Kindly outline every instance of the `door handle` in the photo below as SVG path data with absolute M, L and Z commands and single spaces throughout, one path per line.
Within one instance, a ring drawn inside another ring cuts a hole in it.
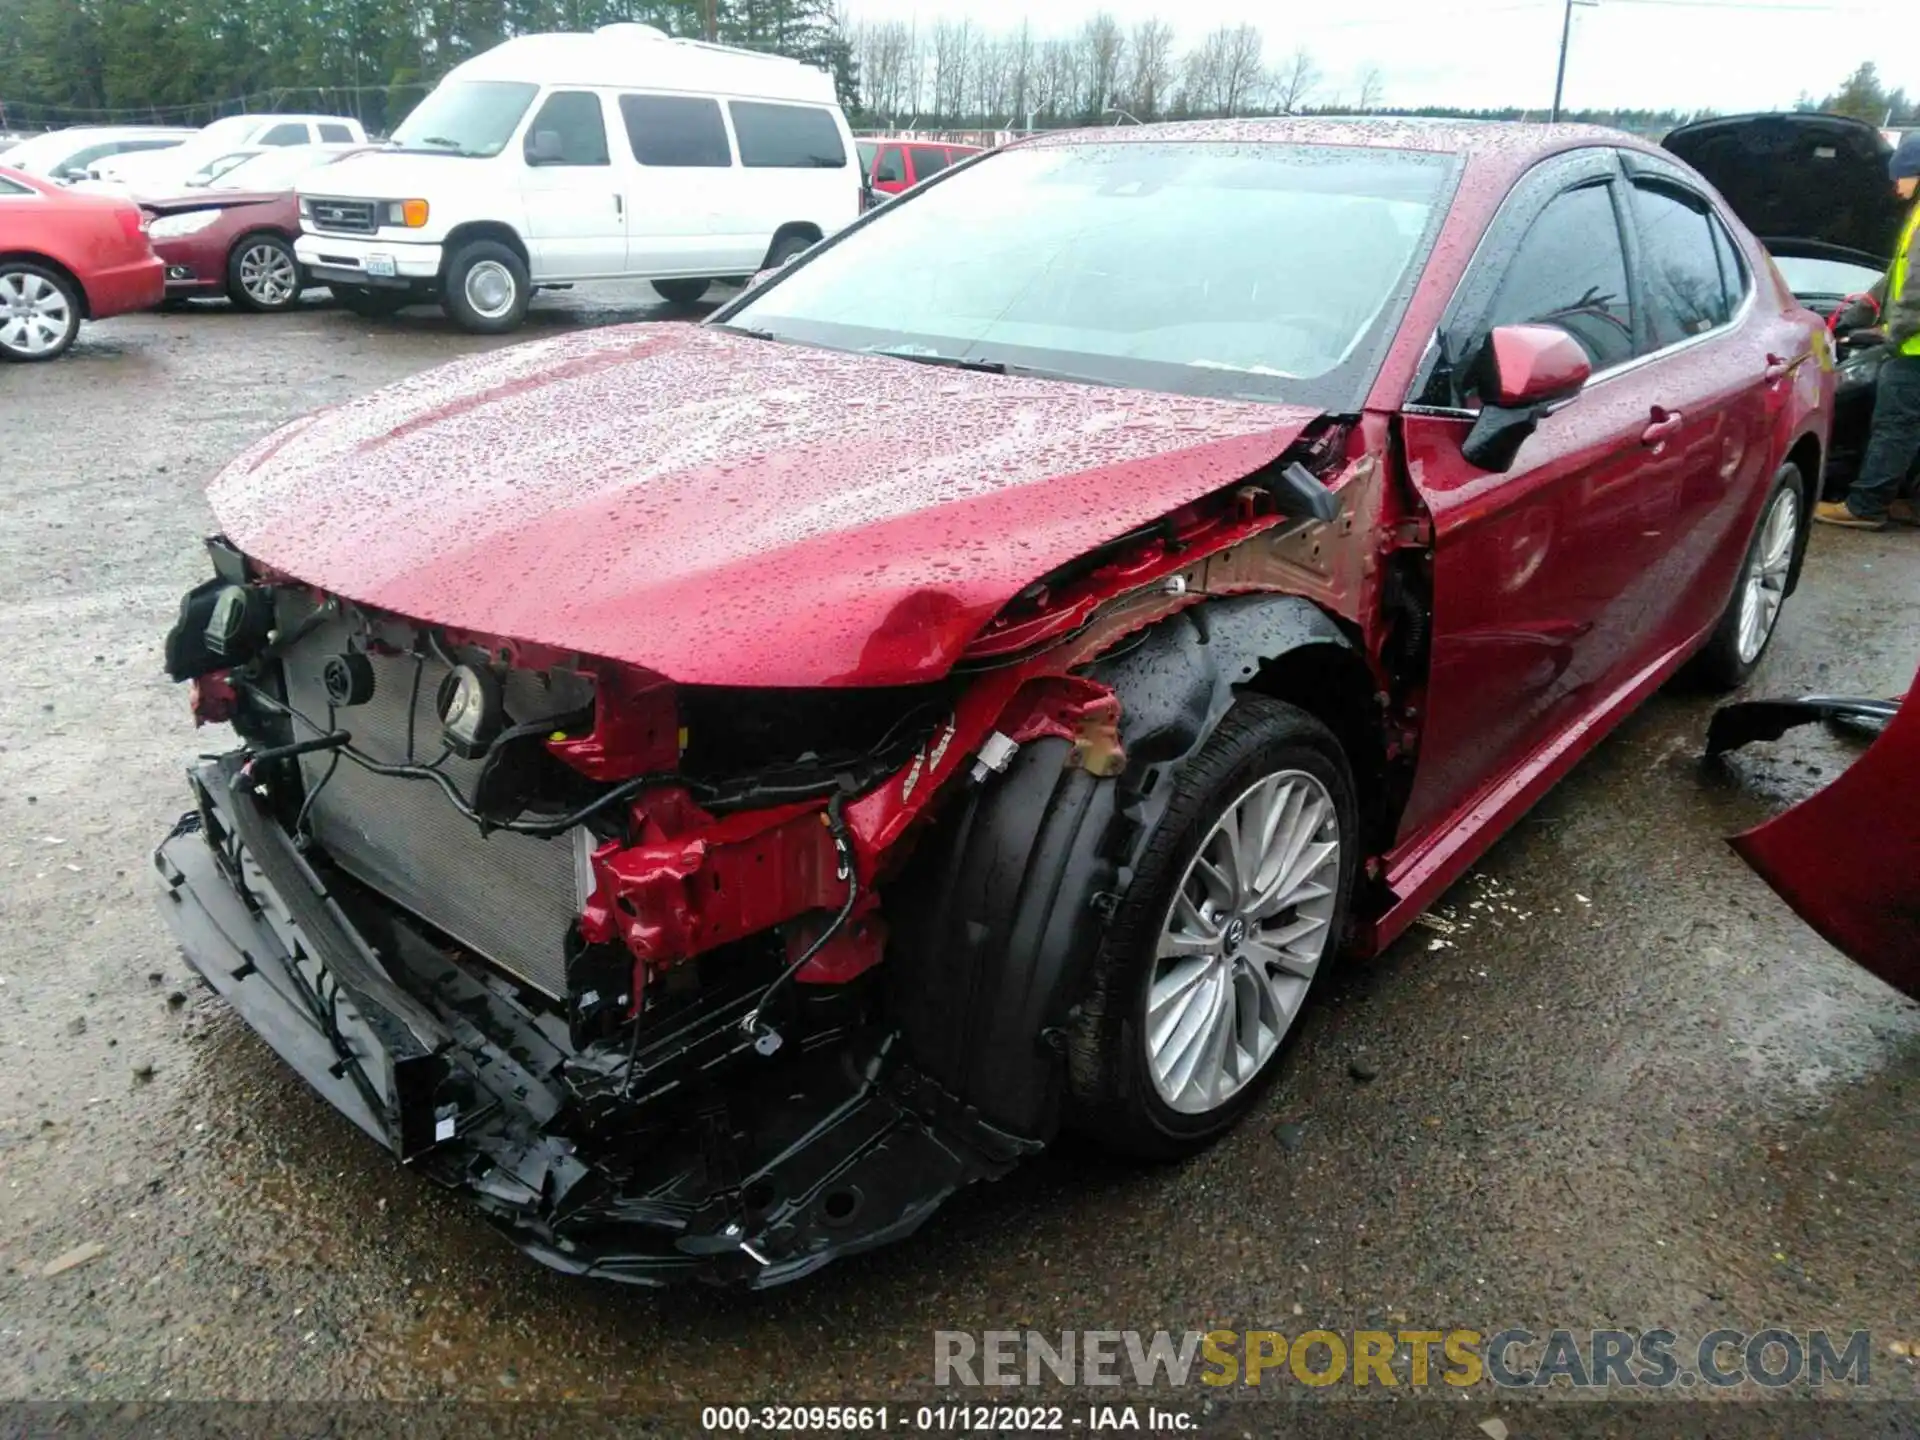
M 1787 377 L 1794 367 L 1794 362 L 1769 352 L 1764 373 L 1765 382 L 1770 384 L 1775 383 Z
M 613 198 L 617 216 L 624 217 L 624 197 L 616 193 Z
M 1642 444 L 1649 446 L 1657 446 L 1678 432 L 1684 424 L 1684 416 L 1678 412 L 1672 412 L 1656 406 L 1652 412 L 1652 422 L 1642 431 Z

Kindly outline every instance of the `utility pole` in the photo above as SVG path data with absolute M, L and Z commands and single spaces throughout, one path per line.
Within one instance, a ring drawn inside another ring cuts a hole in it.
M 1574 5 L 1598 6 L 1599 0 L 1565 0 L 1563 25 L 1554 97 L 1549 123 L 1560 122 L 1563 105 L 1564 86 L 1570 42 Z

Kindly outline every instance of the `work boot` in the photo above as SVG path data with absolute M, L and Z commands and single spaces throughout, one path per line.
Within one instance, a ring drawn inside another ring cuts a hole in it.
M 1856 515 L 1844 501 L 1818 503 L 1815 508 L 1813 518 L 1818 522 L 1850 528 L 1874 531 L 1885 530 L 1887 522 L 1885 518 L 1867 518 Z
M 1920 526 L 1920 504 L 1908 499 L 1895 499 L 1889 504 L 1888 517 L 1894 523 L 1910 526 Z

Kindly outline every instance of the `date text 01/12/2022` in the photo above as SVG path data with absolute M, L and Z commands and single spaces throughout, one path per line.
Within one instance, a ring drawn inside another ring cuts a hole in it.
M 704 1407 L 701 1414 L 702 1430 L 724 1432 L 886 1432 L 890 1430 L 927 1433 L 1044 1432 L 1123 1430 L 1178 1433 L 1193 1430 L 1197 1422 L 1189 1412 L 1146 1405 L 1106 1404 L 1082 1406 L 941 1404 L 912 1407 L 879 1405 L 818 1406 L 773 1405 Z

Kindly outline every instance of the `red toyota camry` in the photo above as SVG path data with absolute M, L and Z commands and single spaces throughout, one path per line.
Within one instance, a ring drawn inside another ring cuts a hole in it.
M 556 1267 L 632 1281 L 780 1282 L 914 1230 L 953 1189 L 1003 1172 L 1069 1127 L 1135 1156 L 1189 1152 L 1248 1115 L 1334 956 L 1383 947 L 1613 726 L 1678 670 L 1731 686 L 1758 665 L 1798 575 L 1834 384 L 1825 333 L 1709 186 L 1672 155 L 1598 129 L 1275 121 L 1105 130 L 1030 140 L 938 176 L 807 253 L 701 325 L 606 328 L 465 359 L 268 436 L 213 481 L 212 577 L 185 597 L 166 654 L 202 722 L 231 721 L 236 748 L 192 770 L 193 807 L 157 853 L 171 917 L 198 971 L 317 1090 L 396 1155 L 469 1197 L 531 1254 Z
M 163 268 L 150 247 L 143 212 L 131 202 L 113 197 L 78 194 L 26 173 L 0 167 L 0 360 L 47 361 L 64 353 L 72 344 L 82 319 L 98 320 L 159 305 L 163 292 Z

